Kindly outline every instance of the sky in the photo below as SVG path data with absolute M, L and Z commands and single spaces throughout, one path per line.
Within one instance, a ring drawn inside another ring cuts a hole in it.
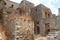
M 51 9 L 52 13 L 58 15 L 58 8 L 60 8 L 60 7 L 59 3 L 60 5 L 60 0 L 26 0 L 29 1 L 35 4 L 35 6 L 39 4 L 42 4 L 46 6 Z M 19 3 L 23 0 L 9 0 L 17 3 Z

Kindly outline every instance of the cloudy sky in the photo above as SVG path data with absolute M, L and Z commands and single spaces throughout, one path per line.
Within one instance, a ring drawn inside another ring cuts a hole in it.
M 29 1 L 35 4 L 35 6 L 39 4 L 43 4 L 49 8 L 51 9 L 52 13 L 58 15 L 58 8 L 60 8 L 60 7 L 59 3 L 60 5 L 60 0 L 26 0 Z M 10 0 L 18 3 L 19 3 L 22 1 L 20 0 Z

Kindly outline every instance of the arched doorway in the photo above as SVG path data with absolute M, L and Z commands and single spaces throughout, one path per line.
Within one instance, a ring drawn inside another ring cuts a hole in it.
M 45 25 L 45 34 L 48 34 L 50 31 L 50 25 L 51 24 L 47 23 Z
M 37 21 L 34 25 L 34 33 L 36 34 L 40 34 L 40 30 L 39 21 Z
M 34 28 L 34 33 L 36 34 L 40 34 L 40 28 L 41 27 L 37 26 L 35 27 Z

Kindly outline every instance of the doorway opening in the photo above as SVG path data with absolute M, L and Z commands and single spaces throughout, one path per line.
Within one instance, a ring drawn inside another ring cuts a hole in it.
M 50 31 L 50 27 L 49 23 L 46 23 L 45 26 L 45 32 L 47 35 Z

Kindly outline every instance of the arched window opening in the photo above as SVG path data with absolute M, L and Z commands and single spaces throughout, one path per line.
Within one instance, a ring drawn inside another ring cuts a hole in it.
M 5 5 L 8 3 L 4 2 L 4 6 Z
M 45 12 L 45 18 L 48 18 L 48 14 L 49 13 Z

